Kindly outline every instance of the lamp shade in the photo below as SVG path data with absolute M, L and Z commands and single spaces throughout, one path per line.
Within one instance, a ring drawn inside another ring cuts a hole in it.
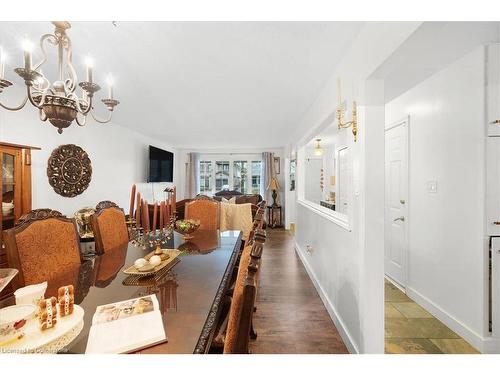
M 280 189 L 280 185 L 277 179 L 278 178 L 273 177 L 270 182 L 268 188 L 269 189 L 274 190 L 278 190 Z

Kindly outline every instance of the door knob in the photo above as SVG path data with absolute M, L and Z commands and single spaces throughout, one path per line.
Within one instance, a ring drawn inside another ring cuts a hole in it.
M 404 199 L 400 199 L 400 204 L 405 204 L 405 200 Z
M 399 221 L 405 222 L 403 221 L 405 221 L 405 217 L 404 216 L 400 216 L 402 217 L 399 217 L 393 220 L 394 222 Z

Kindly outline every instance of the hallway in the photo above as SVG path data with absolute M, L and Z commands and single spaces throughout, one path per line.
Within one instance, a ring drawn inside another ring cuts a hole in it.
M 385 289 L 385 352 L 388 354 L 476 354 L 478 353 L 471 345 L 412 300 L 398 288 L 388 281 L 384 279 Z
M 262 267 L 260 277 L 260 284 L 256 304 L 257 310 L 254 316 L 254 325 L 258 335 L 257 340 L 251 343 L 251 352 L 256 354 L 273 353 L 302 354 L 337 353 L 348 354 L 347 349 L 340 336 L 294 249 L 292 237 L 285 230 L 267 229 L 268 236 L 262 258 Z

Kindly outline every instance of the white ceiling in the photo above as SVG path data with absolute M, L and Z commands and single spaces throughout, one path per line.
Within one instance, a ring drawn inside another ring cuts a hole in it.
M 83 58 L 90 53 L 95 61 L 96 78 L 105 87 L 104 76 L 111 70 L 116 78 L 115 95 L 122 103 L 117 107 L 114 122 L 138 130 L 178 147 L 194 148 L 241 147 L 280 147 L 286 144 L 293 129 L 311 104 L 364 24 L 359 22 L 176 22 L 118 22 L 116 27 L 110 23 L 95 23 L 75 22 L 69 33 L 73 41 L 74 61 L 79 73 L 83 75 Z M 0 44 L 11 54 L 9 69 L 22 64 L 20 42 L 25 36 L 36 42 L 42 33 L 53 31 L 50 23 L 0 23 Z M 15 73 L 8 72 L 11 79 Z
M 385 101 L 389 101 L 400 95 L 482 44 L 499 41 L 500 35 L 499 22 L 424 22 L 378 69 L 372 74 L 371 79 L 385 79 Z

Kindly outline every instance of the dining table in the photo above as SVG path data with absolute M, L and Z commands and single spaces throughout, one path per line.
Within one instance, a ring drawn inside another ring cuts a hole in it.
M 75 303 L 84 309 L 84 323 L 81 332 L 59 353 L 85 353 L 93 316 L 99 306 L 153 294 L 157 297 L 167 340 L 159 344 L 142 349 L 135 353 L 194 354 L 208 353 L 232 278 L 240 251 L 242 236 L 242 231 L 198 230 L 187 240 L 179 233 L 173 232 L 171 238 L 161 245 L 162 249 L 178 249 L 180 253 L 174 266 L 166 271 L 151 276 L 139 278 L 130 276 L 122 271 L 133 265 L 136 259 L 143 257 L 155 249 L 137 246 L 133 241 L 107 251 L 102 255 L 97 255 L 92 252 L 92 246 L 87 243 L 83 246 L 83 261 L 79 267 L 54 275 L 48 281 L 46 296 L 56 295 L 57 288 L 63 285 L 71 284 L 75 285 Z M 0 302 L 0 308 L 16 303 L 12 297 Z

